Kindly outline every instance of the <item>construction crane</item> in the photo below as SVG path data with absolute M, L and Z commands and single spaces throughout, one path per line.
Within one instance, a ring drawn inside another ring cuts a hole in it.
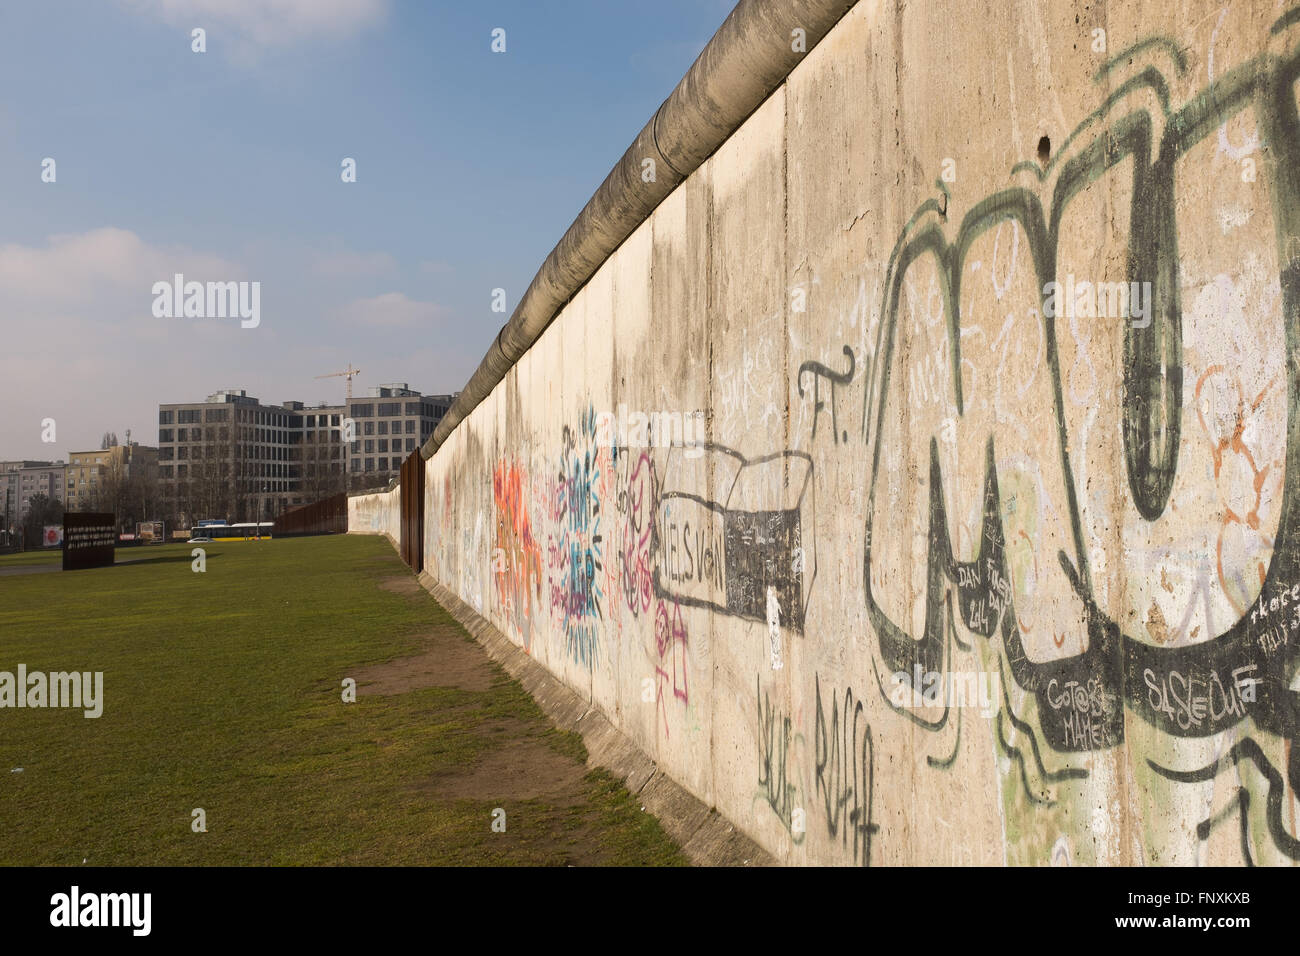
M 359 374 L 359 370 L 352 367 L 350 362 L 348 369 L 340 372 L 316 376 L 315 378 L 320 379 L 332 377 L 346 377 L 347 381 L 346 390 L 346 396 L 347 406 L 350 407 L 352 400 L 352 378 Z

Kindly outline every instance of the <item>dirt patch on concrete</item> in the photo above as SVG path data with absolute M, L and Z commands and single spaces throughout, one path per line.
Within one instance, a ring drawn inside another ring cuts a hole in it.
M 359 694 L 393 695 L 432 687 L 448 687 L 471 691 L 490 690 L 498 675 L 480 646 L 466 639 L 454 626 L 442 626 L 420 637 L 423 647 L 416 654 L 363 668 L 354 674 Z

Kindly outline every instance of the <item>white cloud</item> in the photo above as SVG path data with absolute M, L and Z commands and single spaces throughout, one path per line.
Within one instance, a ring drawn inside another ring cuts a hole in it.
M 256 278 L 243 275 L 242 268 L 223 258 L 180 248 L 167 248 L 149 245 L 133 232 L 115 227 L 104 227 L 77 234 L 53 234 L 43 248 L 12 243 L 0 246 L 0 300 L 46 317 L 63 309 L 95 303 L 101 316 L 106 307 L 118 306 L 150 315 L 153 282 L 170 279 L 177 271 L 199 281 Z
M 339 317 L 346 322 L 371 326 L 409 328 L 428 327 L 437 323 L 449 314 L 447 309 L 435 303 L 412 300 L 402 292 L 390 292 L 373 297 L 355 300 L 341 307 L 338 311 Z
M 151 443 L 156 437 L 157 402 L 202 398 L 213 377 L 201 367 L 204 356 L 220 369 L 240 370 L 240 355 L 246 355 L 256 333 L 222 321 L 156 319 L 152 314 L 153 282 L 170 280 L 177 271 L 196 281 L 253 279 L 240 265 L 217 255 L 151 244 L 129 230 L 106 226 L 82 233 L 54 235 L 37 245 L 0 244 L 0 302 L 4 303 L 5 416 L 0 416 L 0 457 L 63 458 L 68 450 L 94 446 L 103 430 L 133 428 L 135 439 Z M 49 446 L 40 442 L 40 422 L 47 416 L 58 420 L 58 444 Z
M 388 14 L 389 0 L 119 0 L 130 10 L 182 28 L 202 27 L 207 31 L 210 50 L 214 39 L 213 34 L 223 27 L 229 28 L 260 47 L 286 46 L 307 38 L 348 36 L 383 20 Z

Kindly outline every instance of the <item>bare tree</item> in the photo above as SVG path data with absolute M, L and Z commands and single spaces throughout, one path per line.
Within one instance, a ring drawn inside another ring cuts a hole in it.
M 31 495 L 28 504 L 28 510 L 24 516 L 22 524 L 25 548 L 40 547 L 43 540 L 43 529 L 45 525 L 56 525 L 62 522 L 64 508 L 58 498 L 46 496 L 43 492 Z

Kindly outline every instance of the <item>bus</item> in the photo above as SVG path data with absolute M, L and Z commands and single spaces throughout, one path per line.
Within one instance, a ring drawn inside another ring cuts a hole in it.
M 273 522 L 246 522 L 231 524 L 213 522 L 203 523 L 194 527 L 190 542 L 214 541 L 239 541 L 263 538 L 270 539 L 272 535 Z

